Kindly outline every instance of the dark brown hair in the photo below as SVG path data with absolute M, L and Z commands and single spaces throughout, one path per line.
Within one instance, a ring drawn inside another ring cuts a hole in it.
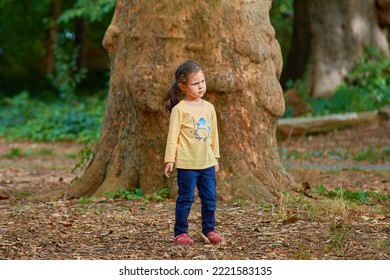
M 172 108 L 180 102 L 181 95 L 183 94 L 179 86 L 180 83 L 184 84 L 187 82 L 188 76 L 192 74 L 197 73 L 201 70 L 202 70 L 201 66 L 196 62 L 192 60 L 188 60 L 182 64 L 178 67 L 175 73 L 175 81 L 170 89 L 169 89 L 166 103 L 166 107 L 169 112 L 171 112 Z

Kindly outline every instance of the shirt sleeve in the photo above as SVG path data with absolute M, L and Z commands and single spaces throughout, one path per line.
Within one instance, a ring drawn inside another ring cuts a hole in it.
M 218 129 L 216 112 L 214 106 L 212 106 L 212 140 L 211 146 L 215 156 L 216 159 L 220 158 L 219 145 Z
M 171 112 L 170 118 L 169 129 L 167 139 L 164 162 L 166 163 L 171 162 L 175 162 L 178 139 L 180 133 L 181 123 L 181 118 L 180 111 L 175 107 L 174 107 Z

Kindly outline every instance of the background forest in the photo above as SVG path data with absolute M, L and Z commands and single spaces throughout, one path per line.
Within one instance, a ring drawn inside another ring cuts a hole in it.
M 26 1 L 7 0 L 0 3 L 0 107 L 0 136 L 12 139 L 27 139 L 43 141 L 71 140 L 96 142 L 98 138 L 108 90 L 109 68 L 109 58 L 101 43 L 107 27 L 111 20 L 116 0 L 80 0 L 64 1 L 60 0 Z M 305 52 L 302 38 L 308 38 L 310 31 L 306 30 L 310 25 L 307 20 L 308 15 L 295 17 L 294 13 L 302 13 L 302 7 L 308 9 L 310 1 L 273 0 L 270 17 L 282 50 L 284 65 L 281 82 L 284 89 L 287 106 L 284 117 L 299 116 L 315 116 L 333 113 L 368 111 L 377 110 L 390 102 L 390 58 L 375 46 L 366 45 L 346 76 L 345 80 L 333 89 L 329 97 L 314 97 L 308 86 L 310 80 L 307 71 L 312 58 L 302 56 Z M 299 35 L 301 40 L 293 39 Z M 294 36 L 294 28 L 298 30 Z M 296 48 L 301 50 L 298 54 Z

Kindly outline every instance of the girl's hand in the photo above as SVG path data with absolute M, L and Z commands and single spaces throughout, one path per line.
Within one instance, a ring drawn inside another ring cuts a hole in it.
M 218 162 L 215 166 L 215 173 L 216 173 L 220 170 L 219 165 L 219 164 Z
M 167 178 L 169 178 L 170 171 L 171 173 L 173 170 L 174 163 L 167 163 L 165 169 L 164 173 Z

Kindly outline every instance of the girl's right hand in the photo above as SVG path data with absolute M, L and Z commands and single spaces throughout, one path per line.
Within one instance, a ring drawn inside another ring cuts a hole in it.
M 173 170 L 174 163 L 167 163 L 165 169 L 164 173 L 166 177 L 170 178 L 169 177 L 170 172 L 174 171 Z

